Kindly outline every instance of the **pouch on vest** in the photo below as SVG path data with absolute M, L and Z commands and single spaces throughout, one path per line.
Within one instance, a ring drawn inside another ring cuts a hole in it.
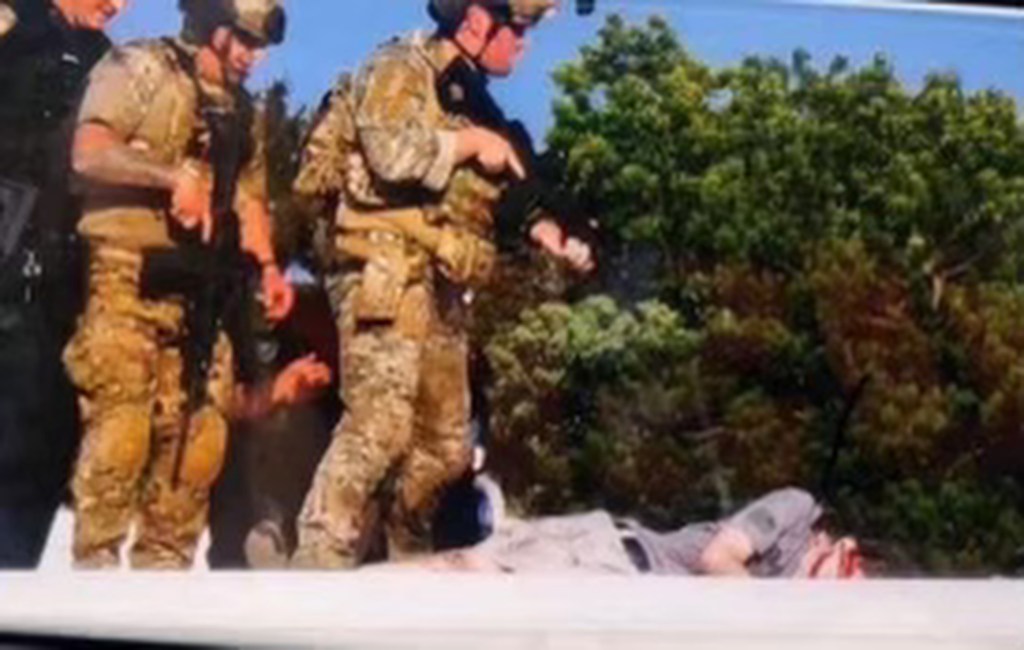
M 493 277 L 496 261 L 496 249 L 490 242 L 465 230 L 459 228 L 443 227 L 435 253 L 445 276 L 457 283 L 475 287 L 481 287 L 487 285 Z

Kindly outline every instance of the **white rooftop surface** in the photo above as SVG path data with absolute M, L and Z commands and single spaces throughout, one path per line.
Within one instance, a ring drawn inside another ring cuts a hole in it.
M 122 639 L 291 647 L 397 648 L 508 648 L 631 649 L 655 648 L 906 649 L 998 648 L 1024 650 L 1024 581 L 874 581 L 841 583 L 640 577 L 636 578 L 487 576 L 406 572 L 368 573 L 210 573 L 201 569 L 194 574 L 77 574 L 66 570 L 66 538 L 69 516 L 61 516 L 42 572 L 0 575 L 0 630 Z

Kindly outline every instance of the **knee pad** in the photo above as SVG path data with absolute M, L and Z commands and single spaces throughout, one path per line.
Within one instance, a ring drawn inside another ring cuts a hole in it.
M 180 479 L 183 484 L 202 490 L 209 489 L 217 479 L 222 469 L 225 456 L 228 434 L 228 426 L 226 420 L 215 408 L 209 406 L 202 409 L 191 418 L 188 440 L 182 462 Z
M 131 477 L 140 475 L 149 457 L 151 432 L 149 407 L 147 403 L 107 405 L 97 402 L 90 405 L 90 419 L 83 444 L 82 462 L 94 470 L 111 471 L 120 476 Z

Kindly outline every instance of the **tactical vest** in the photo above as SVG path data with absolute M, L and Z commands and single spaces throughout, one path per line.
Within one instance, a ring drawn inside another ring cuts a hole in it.
M 107 100 L 111 108 L 103 108 L 116 116 L 119 104 L 130 110 L 135 97 L 148 97 L 141 120 L 131 133 L 121 133 L 130 147 L 142 152 L 154 162 L 173 167 L 179 166 L 188 159 L 206 162 L 209 140 L 205 125 L 199 115 L 199 94 L 196 83 L 182 64 L 182 57 L 170 40 L 162 39 L 140 41 L 112 51 L 111 57 L 135 57 L 136 72 L 122 84 L 110 85 L 116 95 L 108 98 L 88 97 L 81 117 L 88 120 L 89 103 Z M 166 248 L 174 245 L 168 229 L 167 212 L 170 196 L 166 193 L 137 188 L 87 185 L 85 189 L 85 214 L 78 229 L 85 237 L 109 241 L 128 248 Z M 100 83 L 105 70 L 102 63 L 94 75 L 94 83 Z M 136 88 L 120 86 L 136 83 Z
M 293 189 L 300 194 L 336 201 L 339 209 L 333 214 L 326 210 L 321 216 L 329 219 L 329 228 L 334 231 L 335 254 L 368 260 L 377 256 L 374 232 L 401 235 L 419 245 L 435 258 L 444 274 L 459 283 L 480 287 L 490 282 L 496 259 L 493 216 L 504 189 L 500 181 L 487 178 L 472 167 L 464 165 L 454 171 L 445 189 L 438 194 L 421 188 L 393 187 L 382 181 L 370 170 L 360 144 L 356 121 L 354 78 L 346 74 L 341 76 L 320 107 L 303 158 Z M 467 119 L 447 113 L 443 108 L 438 93 L 433 93 L 423 109 L 426 124 L 453 131 L 472 125 Z M 399 56 L 429 60 L 432 54 L 422 37 L 392 42 L 385 48 L 404 48 Z M 429 74 L 430 87 L 437 87 L 437 72 L 423 61 L 424 74 Z

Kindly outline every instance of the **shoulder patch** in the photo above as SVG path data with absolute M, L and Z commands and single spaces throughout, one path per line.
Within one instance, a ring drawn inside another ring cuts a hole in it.
M 131 133 L 139 126 L 161 90 L 175 83 L 176 66 L 170 46 L 166 42 L 149 40 L 135 42 L 113 48 L 91 71 L 88 84 L 78 117 L 80 123 L 91 121 L 101 122 L 125 134 Z
M 159 40 L 141 40 L 114 47 L 111 51 L 111 55 L 122 65 L 141 78 L 158 78 L 173 71 L 176 67 L 174 56 L 170 50 L 170 46 Z
M 386 68 L 392 66 L 398 66 L 420 70 L 429 71 L 430 67 L 423 43 L 423 39 L 417 34 L 394 39 L 383 44 L 377 49 L 363 67 L 364 72 L 380 68 Z
M 134 100 L 142 102 L 155 95 L 168 76 L 174 72 L 177 65 L 167 43 L 159 40 L 142 40 L 115 47 L 111 51 L 108 58 L 111 64 L 122 67 L 129 74 L 132 81 L 130 90 Z
M 390 71 L 404 71 L 407 75 L 410 71 L 415 75 L 422 73 L 430 75 L 430 65 L 424 49 L 425 38 L 419 33 L 413 33 L 393 38 L 379 45 L 368 58 L 357 69 L 353 77 L 354 89 L 357 97 L 361 96 L 363 90 L 370 80 L 378 76 L 381 70 Z
M 382 49 L 370 60 L 365 63 L 353 80 L 353 93 L 356 106 L 362 106 L 367 94 L 372 93 L 380 99 L 405 101 L 400 98 L 421 94 L 432 78 L 433 74 L 429 65 L 416 49 L 409 47 L 407 43 L 399 43 L 394 47 Z

